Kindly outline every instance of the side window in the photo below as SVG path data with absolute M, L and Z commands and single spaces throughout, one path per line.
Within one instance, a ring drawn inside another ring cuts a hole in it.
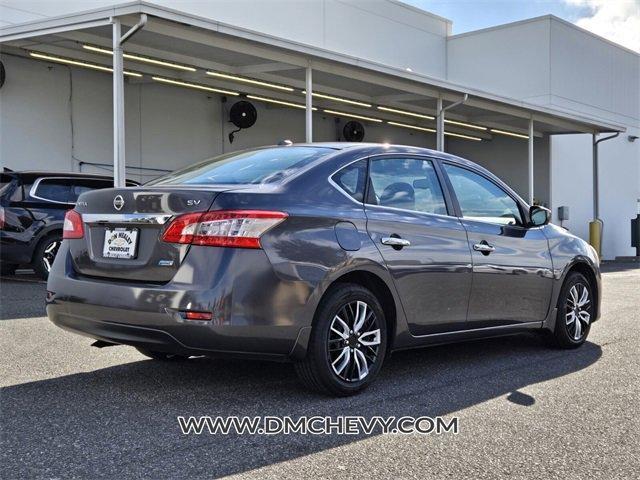
M 69 201 L 75 203 L 80 195 L 85 192 L 97 189 L 109 188 L 113 186 L 113 183 L 108 181 L 103 180 L 91 179 L 74 179 L 74 183 L 71 188 L 70 199 Z
M 69 203 L 71 184 L 68 179 L 44 178 L 37 185 L 35 191 L 31 193 L 31 196 L 41 200 L 45 200 L 62 203 Z
M 414 158 L 380 158 L 371 160 L 370 171 L 370 185 L 367 203 L 384 206 L 435 214 L 446 215 L 447 211 L 442 189 L 431 161 Z
M 336 172 L 331 178 L 343 191 L 359 202 L 362 202 L 364 197 L 366 170 L 366 160 L 360 160 Z
M 466 169 L 448 164 L 443 165 L 449 177 L 459 204 L 463 217 L 474 220 L 479 220 L 497 224 L 510 225 L 522 224 L 522 217 L 516 201 L 494 183 L 484 177 Z

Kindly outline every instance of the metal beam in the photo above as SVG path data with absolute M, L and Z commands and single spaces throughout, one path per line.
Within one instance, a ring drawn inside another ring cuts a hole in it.
M 528 199 L 529 205 L 534 205 L 534 122 L 533 117 L 529 119 L 528 140 Z
M 312 101 L 313 82 L 312 81 L 312 68 L 310 62 L 306 69 L 306 73 L 305 78 L 306 82 L 305 105 L 305 124 L 306 142 L 310 144 L 313 140 Z
M 436 128 L 436 150 L 444 152 L 444 116 L 443 101 L 441 95 L 437 99 L 437 105 Z
M 120 19 L 114 17 L 112 30 L 113 66 L 113 139 L 114 187 L 125 187 L 125 167 L 126 163 L 125 154 L 125 134 L 124 93 L 123 56 L 123 49 L 121 43 L 121 24 Z

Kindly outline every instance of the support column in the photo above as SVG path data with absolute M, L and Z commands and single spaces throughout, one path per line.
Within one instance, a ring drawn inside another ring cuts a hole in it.
M 113 137 L 114 187 L 125 187 L 125 125 L 124 102 L 123 49 L 121 43 L 121 24 L 119 19 L 115 18 L 113 20 L 113 96 Z
M 436 128 L 436 150 L 444 152 L 444 115 L 443 102 L 441 97 L 439 96 L 437 100 L 437 104 L 436 111 L 437 109 Z
M 529 121 L 529 127 L 528 150 L 528 199 L 529 205 L 533 205 L 534 197 L 534 123 L 532 117 Z
M 312 68 L 310 62 L 306 69 L 306 76 L 305 113 L 305 136 L 307 144 L 313 142 L 313 123 L 312 116 L 313 112 L 312 107 Z

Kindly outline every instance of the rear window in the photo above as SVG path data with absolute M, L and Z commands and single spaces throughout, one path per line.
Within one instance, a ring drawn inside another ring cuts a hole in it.
M 146 185 L 177 185 L 181 184 L 204 185 L 222 184 L 237 185 L 249 185 L 277 183 L 298 172 L 306 166 L 332 152 L 330 148 L 288 146 L 230 153 L 181 169 L 151 181 Z

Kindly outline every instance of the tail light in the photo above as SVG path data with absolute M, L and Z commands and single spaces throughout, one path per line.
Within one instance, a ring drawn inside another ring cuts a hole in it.
M 227 211 L 215 211 L 183 214 L 174 219 L 168 226 L 162 236 L 163 242 L 226 247 L 251 248 L 261 248 L 260 237 L 267 231 L 282 222 L 287 217 L 287 213 L 268 211 L 240 210 L 231 210 Z
M 3 230 L 5 225 L 5 211 L 3 207 L 0 207 L 0 230 Z
M 63 227 L 63 239 L 78 239 L 83 238 L 84 234 L 83 222 L 81 214 L 74 210 L 68 210 L 65 215 Z

